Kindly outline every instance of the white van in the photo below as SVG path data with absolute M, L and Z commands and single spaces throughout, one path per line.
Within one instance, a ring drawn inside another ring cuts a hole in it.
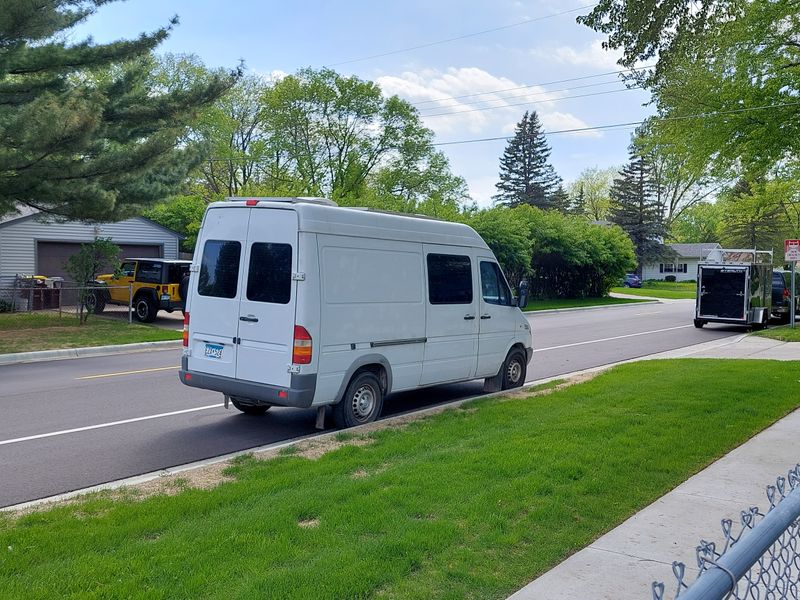
M 205 213 L 191 270 L 184 330 L 184 349 L 180 379 L 186 385 L 222 392 L 241 412 L 262 415 L 271 405 L 318 408 L 317 426 L 322 427 L 325 406 L 332 405 L 336 424 L 347 427 L 377 419 L 387 393 L 486 377 L 488 390 L 522 386 L 533 350 L 530 325 L 519 308 L 491 250 L 474 230 L 465 225 L 412 216 L 341 207 L 328 200 L 293 198 L 234 199 L 209 205 Z

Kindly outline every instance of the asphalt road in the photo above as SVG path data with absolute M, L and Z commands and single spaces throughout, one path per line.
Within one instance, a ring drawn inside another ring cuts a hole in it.
M 0 507 L 14 504 L 313 433 L 315 411 L 273 407 L 264 417 L 251 417 L 223 408 L 220 394 L 184 387 L 177 379 L 180 350 L 163 351 L 4 366 L 0 371 Z M 667 304 L 626 306 L 604 309 L 530 315 L 534 338 L 534 357 L 528 371 L 529 381 L 704 342 L 742 332 L 737 328 L 710 325 L 699 331 L 692 326 L 693 301 L 680 301 Z M 482 393 L 482 382 L 478 381 L 390 395 L 383 413 L 392 414 Z

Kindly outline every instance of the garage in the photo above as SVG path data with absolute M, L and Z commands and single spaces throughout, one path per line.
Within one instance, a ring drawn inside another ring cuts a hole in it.
M 42 275 L 69 278 L 64 267 L 69 257 L 79 252 L 80 244 L 67 242 L 51 242 L 39 241 L 37 245 L 37 274 Z M 148 258 L 162 258 L 162 247 L 158 245 L 144 245 L 120 244 L 121 251 L 121 258 L 131 258 L 135 257 Z
M 180 253 L 181 235 L 144 217 L 136 217 L 113 223 L 88 223 L 69 221 L 57 221 L 33 209 L 21 207 L 18 213 L 0 217 L 0 288 L 13 286 L 18 277 L 34 275 L 57 276 L 67 279 L 64 266 L 68 258 L 77 252 L 82 244 L 97 238 L 107 238 L 121 248 L 121 258 L 152 258 L 179 259 Z

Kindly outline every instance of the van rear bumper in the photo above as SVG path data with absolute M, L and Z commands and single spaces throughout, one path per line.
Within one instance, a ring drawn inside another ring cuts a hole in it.
M 184 355 L 179 373 L 180 380 L 188 386 L 220 392 L 224 394 L 248 400 L 255 404 L 264 404 L 302 408 L 311 408 L 316 386 L 316 374 L 310 374 L 302 375 L 292 374 L 290 388 L 285 388 L 271 385 L 239 380 L 226 377 L 188 370 L 188 359 Z M 280 392 L 286 393 L 286 397 L 279 397 Z

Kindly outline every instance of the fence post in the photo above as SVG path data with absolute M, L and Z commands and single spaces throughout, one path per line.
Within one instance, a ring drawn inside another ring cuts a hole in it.
M 29 288 L 28 308 L 28 312 L 31 313 L 33 312 L 33 285 L 32 282 Z
M 129 311 L 129 324 L 132 324 L 132 283 L 129 283 L 129 307 L 128 305 Z
M 62 289 L 58 289 L 58 310 L 59 318 L 63 317 L 62 316 Z M 53 291 L 54 294 L 56 290 L 54 286 Z

